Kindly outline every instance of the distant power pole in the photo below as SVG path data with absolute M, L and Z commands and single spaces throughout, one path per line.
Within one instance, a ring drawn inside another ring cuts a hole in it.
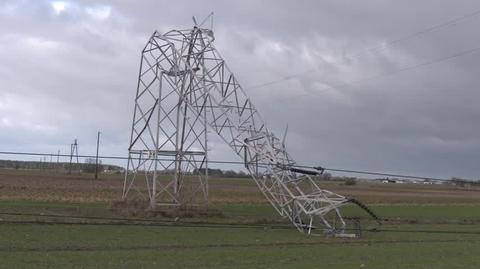
M 58 173 L 60 170 L 59 160 L 60 156 L 60 150 L 58 150 L 57 153 L 57 165 L 56 166 L 57 168 L 56 169 Z
M 95 169 L 95 179 L 98 179 L 98 163 L 99 147 L 100 136 L 101 132 L 99 131 L 98 130 L 97 137 L 97 143 L 96 152 Z
M 71 144 L 70 158 L 69 169 L 69 174 L 71 174 L 72 170 L 72 161 L 74 156 L 76 156 L 77 168 L 79 163 L 78 154 L 78 146 L 77 139 L 75 139 L 73 144 Z

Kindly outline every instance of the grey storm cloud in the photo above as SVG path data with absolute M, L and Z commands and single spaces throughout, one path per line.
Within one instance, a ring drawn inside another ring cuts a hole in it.
M 213 11 L 216 45 L 271 129 L 282 135 L 288 123 L 287 148 L 299 163 L 345 168 L 415 174 L 426 176 L 480 178 L 480 124 L 478 62 L 480 51 L 426 65 L 420 65 L 480 47 L 480 39 L 476 33 L 480 20 L 480 13 L 393 44 L 388 42 L 480 10 L 480 5 L 475 1 L 254 1 L 86 1 L 8 0 L 0 3 L 0 149 L 8 150 L 67 153 L 69 144 L 75 138 L 79 138 L 81 154 L 93 154 L 97 129 L 103 132 L 102 153 L 106 155 L 126 155 L 138 69 L 140 52 L 153 30 L 165 31 L 174 28 L 187 28 L 192 25 L 191 16 L 203 17 Z M 212 138 L 210 158 L 236 160 L 229 148 L 218 139 Z M 257 86 L 275 80 L 283 80 L 263 87 Z M 417 67 L 399 72 L 409 66 Z

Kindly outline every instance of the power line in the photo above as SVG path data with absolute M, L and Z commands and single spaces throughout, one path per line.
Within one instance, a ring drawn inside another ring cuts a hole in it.
M 399 174 L 388 173 L 372 171 L 368 171 L 351 169 L 345 169 L 324 167 L 304 165 L 299 165 L 295 164 L 288 167 L 289 168 L 300 168 L 311 169 L 315 171 L 319 171 L 320 170 L 334 172 L 356 174 L 370 175 L 401 178 L 410 179 L 428 180 L 431 181 L 448 181 L 451 179 L 432 177 L 427 177 L 411 175 Z M 53 155 L 50 153 L 43 153 L 21 152 L 4 151 L 0 151 L 0 155 L 12 155 L 35 156 L 48 156 Z M 245 162 L 234 161 L 208 160 L 209 163 L 222 164 L 245 165 Z M 98 158 L 105 159 L 124 160 L 128 160 L 128 157 L 116 156 L 98 156 Z M 175 161 L 175 158 L 155 158 L 157 159 L 150 158 L 150 160 L 165 161 Z M 93 158 L 97 156 L 92 155 L 78 155 L 78 157 L 83 158 Z M 257 163 L 260 167 L 272 164 L 268 163 Z M 71 155 L 61 154 L 57 154 L 57 156 L 65 157 L 69 157 Z M 139 158 L 129 158 L 135 160 L 146 160 Z M 475 180 L 469 179 L 464 179 L 469 181 L 473 181 Z M 311 172 L 315 173 L 319 174 L 319 172 Z
M 460 57 L 471 54 L 476 53 L 480 51 L 480 47 L 476 47 L 471 49 L 462 51 L 446 56 L 427 61 L 416 64 L 410 65 L 405 66 L 393 71 L 379 74 L 369 77 L 349 82 L 345 82 L 345 83 L 332 86 L 328 86 L 325 88 L 332 89 L 339 89 L 354 85 L 355 84 L 378 79 L 384 77 L 391 76 L 400 73 L 423 67 L 428 66 L 442 62 L 451 60 Z M 275 83 L 271 82 L 266 84 L 267 86 Z
M 432 26 L 426 28 L 399 38 L 388 41 L 381 45 L 367 48 L 355 53 L 345 55 L 343 60 L 336 64 L 342 64 L 347 63 L 349 59 L 353 58 L 357 58 L 361 55 L 365 53 L 370 52 L 380 51 L 399 43 L 403 42 L 422 36 L 440 29 L 446 27 L 450 26 L 455 25 L 460 22 L 474 17 L 480 15 L 480 10 L 476 10 L 472 12 Z M 251 86 L 246 88 L 248 90 L 262 88 L 271 85 L 279 83 L 285 81 L 314 72 L 318 70 L 318 68 L 312 68 L 307 70 L 289 75 L 280 79 L 274 80 L 267 82 Z
M 480 51 L 480 47 L 476 47 L 471 49 L 463 51 L 443 57 L 438 58 L 413 65 L 405 66 L 393 71 L 384 73 L 361 79 L 341 84 L 334 86 L 327 86 L 327 88 L 334 89 L 338 89 L 347 87 L 355 84 L 364 82 L 377 79 L 384 77 L 391 76 L 395 74 L 404 72 L 423 67 L 450 60 L 466 55 L 475 53 Z
M 470 49 L 459 52 L 446 56 L 427 61 L 411 65 L 408 65 L 392 71 L 378 74 L 373 76 L 361 79 L 330 86 L 331 85 L 327 85 L 324 89 L 329 89 L 336 90 L 352 86 L 356 84 L 378 79 L 409 71 L 415 69 L 433 65 L 438 63 L 447 61 L 467 55 L 476 53 L 480 51 L 480 47 L 476 47 L 471 49 Z M 274 84 L 277 82 L 270 82 L 265 84 L 264 86 Z M 301 95 L 307 95 L 305 93 Z
M 241 223 L 226 223 L 204 222 L 196 221 L 198 222 L 179 222 L 164 220 L 160 220 L 140 218 L 126 218 L 110 217 L 88 216 L 73 215 L 53 214 L 44 214 L 9 212 L 0 212 L 0 215 L 8 216 L 27 217 L 53 218 L 76 219 L 80 219 L 89 220 L 89 222 L 69 221 L 57 221 L 53 220 L 49 221 L 41 220 L 3 220 L 0 223 L 14 223 L 41 224 L 94 225 L 121 225 L 144 226 L 178 227 L 201 228 L 238 228 L 243 229 L 247 228 L 256 229 L 260 228 L 281 229 L 286 229 L 290 230 L 291 226 L 278 223 L 261 223 L 257 224 Z M 425 233 L 448 234 L 459 234 L 480 235 L 480 231 L 462 231 L 417 229 L 400 229 L 378 228 L 373 228 L 369 229 L 361 229 L 362 232 L 376 232 L 399 233 Z
M 351 173 L 358 174 L 373 175 L 391 177 L 401 178 L 416 179 L 428 180 L 439 181 L 449 181 L 449 179 L 440 178 L 426 177 L 410 175 L 395 174 L 379 172 L 366 171 L 356 170 L 341 169 L 333 168 L 325 168 L 326 171 L 338 172 L 345 173 Z

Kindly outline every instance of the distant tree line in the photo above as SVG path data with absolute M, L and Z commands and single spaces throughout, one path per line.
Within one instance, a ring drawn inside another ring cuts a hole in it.
M 449 180 L 449 182 L 450 184 L 455 185 L 461 187 L 476 186 L 480 186 L 480 180 L 474 181 L 467 180 L 455 177 L 454 177 Z
M 231 170 L 225 170 L 210 168 L 208 168 L 208 175 L 210 176 L 214 176 L 230 178 L 246 178 L 250 177 L 248 174 L 242 171 L 238 171 L 238 172 Z M 201 168 L 199 169 L 194 171 L 195 173 L 198 172 L 202 174 L 204 174 L 206 170 L 205 168 Z
M 95 172 L 95 159 L 91 158 L 92 159 L 86 159 L 84 163 L 80 163 L 72 162 L 72 165 L 68 162 L 60 162 L 28 161 L 6 160 L 0 160 L 0 169 L 12 169 L 35 170 L 60 170 L 69 171 L 70 169 L 73 171 L 78 171 L 87 173 L 91 173 Z M 119 166 L 106 164 L 102 164 L 101 160 L 99 160 L 99 172 L 121 172 L 125 169 Z
M 249 178 L 250 176 L 246 173 L 242 171 L 237 172 L 233 170 L 223 170 L 219 169 L 209 168 L 208 171 L 208 175 L 214 177 L 235 178 Z M 163 170 L 157 170 L 157 174 L 162 175 L 171 175 L 175 174 L 175 169 L 165 169 Z M 204 169 L 206 168 L 202 168 L 198 169 L 194 169 L 193 171 L 189 172 L 183 172 L 183 174 L 190 175 L 199 174 L 204 174 L 206 170 Z M 138 170 L 138 172 L 143 173 L 146 171 L 140 170 Z

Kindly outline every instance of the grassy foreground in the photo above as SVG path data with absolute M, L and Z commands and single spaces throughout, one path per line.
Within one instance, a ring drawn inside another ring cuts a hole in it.
M 362 239 L 341 239 L 306 236 L 283 224 L 273 212 L 265 215 L 269 208 L 267 204 L 225 204 L 220 209 L 225 216 L 202 219 L 206 223 L 240 223 L 246 220 L 258 220 L 255 226 L 221 226 L 187 225 L 190 219 L 165 224 L 161 218 L 154 218 L 157 222 L 139 222 L 133 225 L 115 221 L 116 213 L 111 211 L 106 204 L 95 204 L 18 201 L 2 201 L 0 205 L 1 216 L 0 233 L 0 268 L 308 268 L 480 268 L 480 228 L 480 213 L 477 206 L 467 205 L 431 205 L 418 207 L 411 205 L 386 205 L 372 206 L 373 210 L 388 215 L 390 220 L 380 227 L 381 232 L 364 232 Z M 76 219 L 55 217 L 56 215 L 89 216 L 98 216 L 99 219 Z M 7 212 L 25 214 L 8 216 Z M 352 207 L 351 213 L 357 215 Z M 111 217 L 105 220 L 104 216 Z
M 86 181 L 80 177 L 66 178 L 59 176 L 8 173 L 0 174 L 0 268 L 250 268 L 420 268 L 424 269 L 459 268 L 480 268 L 480 191 L 476 189 L 462 189 L 439 186 L 407 186 L 358 184 L 352 187 L 345 187 L 335 183 L 323 183 L 327 188 L 365 199 L 372 210 L 386 219 L 381 227 L 368 220 L 365 214 L 354 207 L 345 207 L 343 213 L 347 216 L 362 217 L 362 227 L 366 229 L 361 239 L 346 239 L 306 236 L 295 230 L 286 222 L 265 202 L 252 183 L 247 180 L 212 179 L 212 204 L 209 209 L 215 214 L 203 216 L 176 217 L 163 215 L 129 214 L 112 206 L 120 191 L 121 181 L 111 178 L 96 182 Z
M 478 236 L 457 235 L 417 234 L 386 235 L 380 234 L 368 235 L 369 239 L 351 241 L 327 239 L 315 237 L 306 237 L 293 230 L 233 229 L 104 226 L 54 225 L 25 225 L 4 225 L 1 232 L 2 244 L 0 255 L 1 267 L 6 268 L 199 268 L 381 268 L 479 268 L 480 264 L 478 253 L 480 245 Z M 447 227 L 452 230 L 456 227 Z

